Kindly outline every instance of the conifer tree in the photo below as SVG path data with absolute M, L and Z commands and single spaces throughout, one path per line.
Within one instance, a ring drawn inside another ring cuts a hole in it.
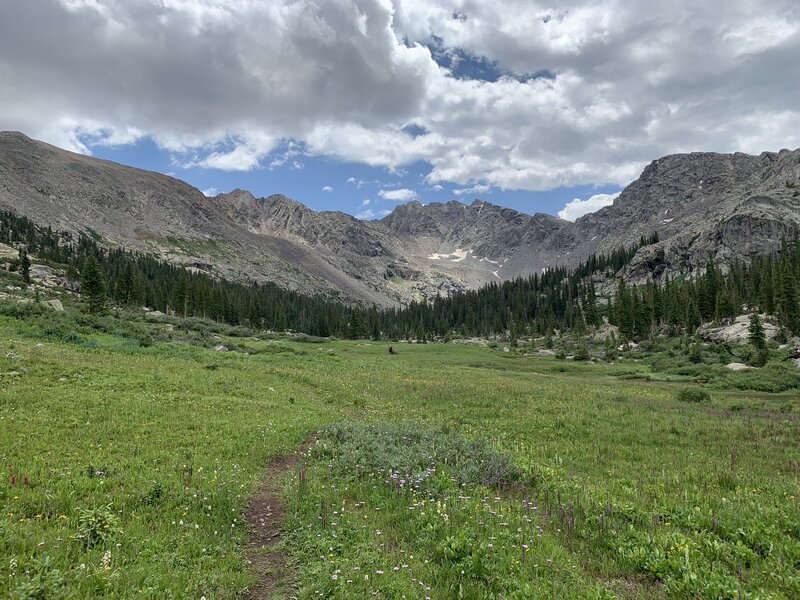
M 91 253 L 86 260 L 83 271 L 81 281 L 81 291 L 87 301 L 89 312 L 94 313 L 100 313 L 104 311 L 106 307 L 107 297 L 107 286 L 105 277 L 95 254 Z
M 756 348 L 756 353 L 754 357 L 751 361 L 751 366 L 764 366 L 768 359 L 768 353 L 764 328 L 758 313 L 753 313 L 750 318 L 749 331 L 749 341 Z
M 749 335 L 749 342 L 758 350 L 764 350 L 766 347 L 766 340 L 764 327 L 758 314 L 757 313 L 753 313 L 750 318 L 749 329 L 748 327 Z
M 21 273 L 24 283 L 31 283 L 30 272 L 31 262 L 29 257 L 25 248 L 19 249 L 20 269 Z

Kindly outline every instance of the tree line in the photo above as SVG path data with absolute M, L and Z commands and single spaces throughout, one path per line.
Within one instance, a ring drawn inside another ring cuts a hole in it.
M 680 277 L 633 287 L 621 279 L 608 302 L 599 300 L 597 286 L 611 281 L 641 247 L 659 242 L 657 234 L 642 237 L 636 244 L 605 254 L 594 254 L 575 268 L 556 267 L 528 277 L 489 284 L 477 290 L 464 291 L 395 309 L 353 307 L 331 299 L 285 290 L 271 283 L 233 282 L 162 261 L 151 255 L 118 248 L 104 248 L 94 235 L 77 235 L 55 231 L 10 212 L 0 212 L 0 241 L 20 246 L 28 267 L 21 267 L 26 278 L 30 264 L 28 254 L 65 267 L 68 279 L 80 282 L 88 311 L 104 311 L 108 303 L 121 307 L 146 307 L 185 317 L 199 317 L 260 329 L 293 330 L 316 336 L 385 339 L 428 339 L 455 336 L 508 336 L 512 339 L 569 330 L 579 333 L 601 324 L 604 317 L 619 327 L 621 335 L 630 340 L 644 338 L 659 330 L 674 334 L 691 333 L 703 322 L 734 317 L 750 306 L 778 316 L 789 331 L 800 332 L 800 306 L 797 300 L 800 279 L 800 243 L 784 243 L 779 252 L 755 258 L 748 264 L 736 262 L 726 273 L 710 262 L 700 277 Z

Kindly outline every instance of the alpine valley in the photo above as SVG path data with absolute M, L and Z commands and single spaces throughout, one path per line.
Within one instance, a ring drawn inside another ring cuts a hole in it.
M 469 205 L 458 202 L 401 205 L 382 220 L 364 221 L 340 212 L 316 212 L 280 194 L 260 199 L 241 189 L 211 197 L 178 179 L 69 152 L 14 132 L 0 132 L 0 207 L 52 229 L 88 235 L 104 246 L 144 252 L 189 269 L 232 280 L 267 282 L 306 294 L 318 294 L 358 305 L 391 307 L 537 273 L 554 266 L 574 267 L 591 256 L 634 245 L 644 236 L 657 235 L 658 242 L 641 246 L 622 273 L 633 283 L 679 276 L 701 269 L 710 261 L 725 270 L 731 263 L 778 250 L 782 240 L 796 237 L 800 226 L 800 150 L 763 153 L 759 155 L 702 153 L 676 154 L 655 160 L 607 207 L 571 222 L 546 214 L 529 215 L 477 199 Z

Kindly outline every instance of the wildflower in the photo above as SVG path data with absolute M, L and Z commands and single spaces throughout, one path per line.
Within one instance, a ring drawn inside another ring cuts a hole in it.
M 104 571 L 108 571 L 111 570 L 111 562 L 112 558 L 110 550 L 106 550 L 101 560 L 101 565 Z

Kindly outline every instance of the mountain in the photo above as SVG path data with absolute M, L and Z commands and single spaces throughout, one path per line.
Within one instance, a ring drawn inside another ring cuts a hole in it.
M 553 265 L 575 266 L 593 253 L 609 252 L 658 231 L 660 242 L 640 249 L 625 274 L 635 280 L 685 273 L 703 266 L 710 260 L 723 265 L 780 247 L 780 239 L 794 236 L 800 226 L 800 150 L 758 155 L 698 153 L 672 155 L 656 160 L 610 206 L 571 223 L 546 214 L 529 215 L 476 199 L 470 206 L 457 202 L 401 205 L 380 221 L 361 221 L 341 212 L 316 212 L 280 194 L 260 199 L 241 189 L 209 198 L 181 180 L 65 151 L 14 132 L 0 134 L 0 207 L 57 229 L 90 235 L 106 244 L 156 254 L 172 262 L 235 280 L 273 281 L 288 288 L 366 305 L 391 306 L 538 272 Z

